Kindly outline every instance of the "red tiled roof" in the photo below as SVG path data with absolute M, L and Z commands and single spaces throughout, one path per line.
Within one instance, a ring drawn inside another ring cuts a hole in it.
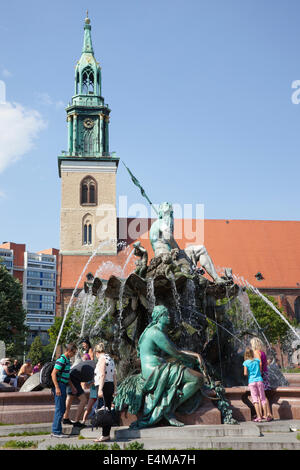
M 231 267 L 234 275 L 241 276 L 254 286 L 260 288 L 300 288 L 300 221 L 272 221 L 250 220 L 204 220 L 204 244 L 214 263 L 217 268 Z M 117 256 L 97 256 L 91 261 L 78 286 L 82 288 L 85 277 L 88 272 L 96 273 L 104 279 L 108 279 L 111 274 L 120 275 L 131 251 L 134 240 L 127 238 L 127 248 L 119 252 Z M 85 265 L 89 258 L 88 256 L 69 256 L 62 256 L 61 273 L 61 289 L 70 289 L 74 288 Z M 150 260 L 153 256 L 153 252 L 148 235 L 148 231 L 144 230 L 143 236 L 137 237 L 148 251 Z M 135 267 L 134 261 L 136 258 L 132 255 L 122 277 L 128 276 Z M 183 249 L 189 244 L 193 244 L 193 240 L 189 240 L 183 236 L 181 239 L 177 238 L 178 245 Z M 175 232 L 182 223 L 182 220 L 175 220 Z M 254 276 L 259 272 L 263 275 L 263 280 L 259 281 Z M 120 219 L 119 222 L 130 223 L 131 219 Z M 149 229 L 151 224 L 150 218 L 147 223 Z M 191 221 L 195 228 L 196 220 Z

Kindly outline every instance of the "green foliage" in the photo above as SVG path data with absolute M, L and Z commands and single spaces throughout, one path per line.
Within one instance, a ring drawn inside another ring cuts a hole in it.
M 121 448 L 117 443 L 113 443 L 111 446 L 111 450 L 121 450 Z
M 53 346 L 50 342 L 48 345 L 43 346 L 40 336 L 36 336 L 31 345 L 29 351 L 27 355 L 32 361 L 34 365 L 38 363 L 38 362 L 42 362 L 44 364 L 49 361 L 51 360 L 53 350 Z
M 51 343 L 47 344 L 48 345 L 43 346 L 42 353 L 42 363 L 45 364 L 47 362 L 51 361 L 53 351 L 53 347 Z
M 142 443 L 140 443 L 136 441 L 132 442 L 127 445 L 124 445 L 124 450 L 143 450 L 144 448 L 144 444 Z
M 21 283 L 12 276 L 4 266 L 0 264 L 0 338 L 4 341 L 6 348 L 6 355 L 9 357 L 15 357 L 23 354 L 25 335 L 27 329 L 25 325 L 26 311 L 23 309 L 22 300 L 23 295 Z
M 10 433 L 6 436 L 11 437 L 21 437 L 43 435 L 48 435 L 49 433 L 45 431 L 28 431 L 30 432 L 24 431 L 24 432 L 17 433 L 19 432 L 14 433 Z M 4 437 L 3 435 L 2 437 Z
M 47 450 L 55 450 L 53 451 L 62 450 L 81 450 L 79 451 L 86 450 L 109 450 L 109 446 L 107 444 L 101 443 L 95 443 L 93 444 L 86 444 L 81 446 L 64 444 L 58 444 L 54 446 L 51 446 L 47 447 Z M 142 450 L 144 449 L 144 445 L 145 444 L 135 441 L 128 444 L 129 445 L 124 445 L 123 449 L 116 443 L 111 444 L 110 449 L 113 450 Z
M 52 348 L 54 347 L 61 327 L 63 319 L 62 317 L 55 317 L 54 323 L 53 324 L 49 329 L 48 331 L 50 339 L 50 344 Z M 71 320 L 72 313 L 72 309 L 70 309 L 67 317 L 65 321 L 63 329 L 60 338 L 58 345 L 65 345 L 66 343 L 76 339 L 76 338 L 69 339 L 67 340 L 66 338 L 72 325 L 72 318 Z
M 38 442 L 36 441 L 22 441 L 8 440 L 2 447 L 2 448 L 11 449 L 22 449 L 33 448 L 37 448 L 38 444 Z
M 243 313 L 243 306 L 238 298 L 230 300 L 228 303 L 228 310 L 226 312 L 235 328 L 235 331 L 247 333 L 260 334 L 259 327 L 263 332 L 270 344 L 275 344 L 279 342 L 283 344 L 289 331 L 289 327 L 275 310 L 270 306 L 258 295 L 247 289 L 247 293 L 249 300 L 250 308 L 254 318 L 250 315 L 246 316 Z M 281 313 L 287 320 L 291 325 L 291 323 L 276 301 L 272 296 L 264 295 Z
M 289 330 L 288 326 L 280 317 L 262 298 L 255 294 L 250 291 L 247 291 L 250 302 L 250 306 L 253 313 L 258 323 L 263 330 L 264 328 L 264 333 L 271 344 L 274 344 L 278 342 L 282 343 L 284 341 L 285 337 Z M 286 317 L 285 313 L 281 309 L 275 299 L 271 296 L 265 295 L 266 298 L 271 301 L 280 312 Z
M 33 341 L 31 345 L 29 350 L 28 355 L 34 365 L 38 363 L 39 362 L 43 362 L 43 347 L 40 336 L 36 336 Z
M 47 450 L 55 450 L 53 451 L 62 450 L 89 450 L 107 450 L 109 449 L 108 445 L 101 443 L 96 443 L 94 444 L 88 444 L 80 446 L 64 444 L 58 444 L 54 446 L 51 446 L 47 447 Z

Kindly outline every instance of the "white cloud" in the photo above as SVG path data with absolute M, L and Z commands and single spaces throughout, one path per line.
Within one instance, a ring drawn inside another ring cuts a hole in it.
M 37 100 L 40 105 L 51 106 L 55 106 L 56 108 L 60 108 L 65 106 L 65 104 L 64 102 L 60 100 L 58 101 L 53 100 L 48 93 L 44 92 L 37 92 L 36 95 Z
M 17 103 L 11 103 L 7 102 L 0 105 L 0 173 L 4 171 L 8 166 L 19 160 L 22 156 L 30 151 L 33 147 L 36 139 L 41 130 L 45 128 L 46 124 L 41 116 L 37 111 L 25 108 L 21 105 Z
M 8 70 L 5 68 L 4 69 L 3 67 L 2 72 L 3 77 L 7 78 L 12 77 L 12 73 Z
M 6 199 L 7 197 L 6 193 L 0 189 L 0 201 L 2 199 Z

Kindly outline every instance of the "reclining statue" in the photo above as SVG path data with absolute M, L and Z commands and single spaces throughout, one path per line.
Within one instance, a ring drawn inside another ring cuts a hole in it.
M 185 404 L 189 405 L 184 411 L 191 411 L 197 408 L 201 401 L 201 393 L 197 394 L 204 385 L 204 377 L 201 366 L 205 372 L 205 366 L 200 354 L 188 351 L 182 351 L 168 338 L 167 333 L 170 322 L 169 310 L 163 305 L 154 306 L 152 314 L 152 321 L 146 328 L 139 339 L 138 348 L 138 354 L 141 360 L 141 374 L 130 376 L 123 381 L 118 388 L 118 392 L 114 401 L 116 409 L 121 411 L 126 404 L 129 408 L 129 412 L 134 414 L 143 413 L 130 427 L 138 429 L 152 426 L 164 418 L 173 426 L 183 426 L 183 423 L 176 419 L 174 412 L 179 409 Z
M 180 266 L 182 273 L 191 274 L 193 266 L 196 267 L 199 260 L 204 269 L 212 278 L 217 283 L 223 283 L 225 282 L 217 273 L 213 263 L 206 249 L 203 245 L 193 245 L 184 250 L 180 249 L 174 237 L 174 217 L 172 203 L 164 202 L 160 204 L 158 211 L 158 218 L 152 225 L 150 229 L 150 240 L 156 258 L 165 254 L 169 254 L 171 250 L 178 249 L 178 254 L 176 264 Z

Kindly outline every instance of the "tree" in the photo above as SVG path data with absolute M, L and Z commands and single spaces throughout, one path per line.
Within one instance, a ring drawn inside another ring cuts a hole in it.
M 247 291 L 250 302 L 250 306 L 253 313 L 258 323 L 263 330 L 268 340 L 272 345 L 278 342 L 282 344 L 284 341 L 286 336 L 289 331 L 289 327 L 282 319 L 262 298 L 255 294 L 250 291 Z M 271 296 L 265 295 L 273 304 L 282 314 L 282 315 L 286 317 L 285 313 L 281 309 L 275 299 Z
M 31 345 L 29 350 L 28 355 L 31 360 L 33 365 L 35 365 L 39 362 L 43 362 L 43 347 L 40 336 L 36 336 L 33 341 Z
M 54 347 L 61 327 L 63 319 L 63 317 L 55 317 L 53 325 L 48 330 L 50 341 L 51 346 Z M 68 342 L 74 341 L 76 338 L 67 339 L 67 336 L 70 329 L 71 329 L 72 323 L 71 317 L 72 313 L 72 309 L 70 309 L 67 319 L 65 321 L 64 325 L 58 344 L 61 345 L 65 345 L 67 341 Z
M 22 304 L 23 291 L 22 290 L 22 284 L 9 273 L 5 266 L 0 264 L 0 339 L 4 341 L 6 348 L 6 355 L 10 357 L 18 356 L 23 354 L 25 337 L 27 329 L 25 324 L 26 314 Z

